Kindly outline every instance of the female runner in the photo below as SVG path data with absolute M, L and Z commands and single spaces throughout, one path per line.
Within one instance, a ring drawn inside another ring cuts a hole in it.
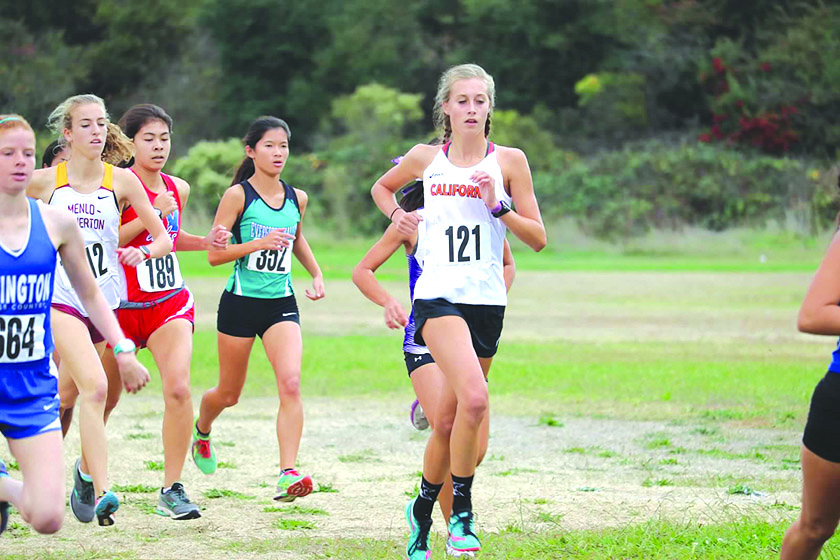
M 317 300 L 324 297 L 323 275 L 303 234 L 301 225 L 308 199 L 306 193 L 287 184 L 279 179 L 289 155 L 290 130 L 284 120 L 264 115 L 252 122 L 244 139 L 246 156 L 236 173 L 231 187 L 225 192 L 217 210 L 215 224 L 229 229 L 233 235 L 232 243 L 225 250 L 208 252 L 208 259 L 213 266 L 235 260 L 233 272 L 220 299 L 217 321 L 220 376 L 218 384 L 203 395 L 193 437 L 192 457 L 201 471 L 207 474 L 214 472 L 217 465 L 215 452 L 210 443 L 210 432 L 213 422 L 224 409 L 237 403 L 245 381 L 249 357 L 256 335 L 261 338 L 276 377 L 280 403 L 276 426 L 280 457 L 280 473 L 274 499 L 288 502 L 311 493 L 313 485 L 311 477 L 298 472 L 295 467 L 302 433 L 303 413 L 299 388 L 301 371 L 302 343 L 298 311 L 291 280 L 291 253 L 296 257 L 313 278 L 313 289 L 304 291 L 308 299 Z
M 449 554 L 472 557 L 482 547 L 475 534 L 471 490 L 480 444 L 479 432 L 488 409 L 488 392 L 484 380 L 498 346 L 506 302 L 503 268 L 503 242 L 507 228 L 537 252 L 546 245 L 546 236 L 535 197 L 528 162 L 522 150 L 494 145 L 488 141 L 495 86 L 492 77 L 475 64 L 452 67 L 441 76 L 435 103 L 436 124 L 442 129 L 444 145 L 415 145 L 397 165 L 382 176 L 372 187 L 372 195 L 379 209 L 395 223 L 398 232 L 409 234 L 417 230 L 421 253 L 417 258 L 423 269 L 414 291 L 415 341 L 428 346 L 446 381 L 435 410 L 435 425 L 426 448 L 420 494 L 405 507 L 410 530 L 407 554 L 411 560 L 427 557 L 432 507 L 450 471 L 453 484 L 453 502 L 446 547 Z M 406 213 L 396 202 L 394 192 L 415 177 L 423 177 L 424 209 Z
M 176 251 L 201 251 L 225 247 L 230 234 L 223 226 L 215 226 L 205 238 L 191 234 L 181 229 L 181 217 L 190 193 L 190 186 L 182 179 L 162 173 L 171 149 L 172 118 L 161 108 L 151 104 L 139 104 L 129 109 L 119 120 L 120 127 L 134 143 L 134 160 L 130 170 L 140 179 L 149 200 L 158 211 L 174 247 L 172 252 L 160 258 L 147 259 L 138 267 L 123 266 L 126 284 L 127 300 L 121 303 L 118 316 L 121 327 L 138 348 L 148 347 L 160 372 L 165 406 L 162 431 L 164 455 L 164 484 L 158 498 L 157 513 L 178 520 L 200 518 L 199 507 L 191 501 L 180 480 L 190 443 L 193 413 L 190 389 L 190 369 L 194 323 L 194 300 L 181 275 Z M 152 239 L 132 206 L 123 210 L 120 231 L 120 246 L 141 248 Z M 120 385 L 109 382 L 109 397 L 105 410 L 106 419 L 119 399 Z M 115 365 L 106 354 L 104 362 L 111 382 L 116 372 Z
M 68 98 L 54 110 L 49 119 L 51 127 L 68 147 L 69 160 L 53 168 L 36 170 L 26 194 L 55 206 L 67 208 L 74 214 L 83 232 L 88 263 L 112 310 L 118 307 L 121 289 L 119 262 L 134 267 L 153 257 L 162 257 L 170 251 L 172 244 L 136 176 L 128 170 L 117 168 L 102 161 L 127 160 L 131 155 L 131 145 L 116 125 L 109 123 L 103 100 L 94 95 L 86 94 Z M 79 414 L 82 454 L 74 469 L 74 489 L 70 497 L 71 509 L 79 521 L 90 522 L 95 515 L 101 525 L 112 525 L 120 501 L 109 489 L 107 470 L 107 445 L 103 415 L 108 383 L 100 358 L 105 346 L 102 335 L 92 326 L 82 303 L 72 289 L 63 268 L 58 267 L 52 321 L 55 328 L 55 344 L 61 360 L 59 370 L 60 386 L 73 382 L 83 398 Z M 118 249 L 120 209 L 131 204 L 154 239 L 145 246 Z M 138 391 L 148 381 L 144 379 L 123 378 L 123 383 L 130 392 Z
M 445 383 L 445 379 L 426 346 L 417 344 L 414 339 L 415 326 L 413 308 L 408 317 L 399 301 L 388 293 L 375 278 L 375 271 L 401 246 L 405 248 L 409 272 L 409 292 L 412 299 L 417 278 L 423 271 L 416 258 L 417 246 L 417 234 L 400 234 L 393 223 L 353 270 L 353 281 L 363 294 L 373 302 L 385 308 L 385 323 L 390 329 L 405 328 L 403 347 L 406 368 L 417 399 L 412 407 L 412 423 L 416 428 L 417 409 L 423 411 L 433 430 L 437 400 Z M 408 213 L 422 208 L 424 196 L 421 180 L 402 190 L 403 195 L 399 206 Z M 505 287 L 509 290 L 515 276 L 515 264 L 509 244 L 505 239 L 503 260 Z M 439 498 L 440 509 L 447 521 L 450 517 L 452 502 L 451 478 L 446 477 Z M 481 425 L 479 450 L 476 466 L 481 463 L 487 449 L 489 434 L 489 413 Z

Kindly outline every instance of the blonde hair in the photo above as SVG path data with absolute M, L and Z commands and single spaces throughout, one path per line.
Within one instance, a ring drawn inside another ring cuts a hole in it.
M 486 87 L 490 103 L 490 109 L 485 126 L 485 137 L 489 136 L 490 130 L 490 119 L 495 103 L 495 83 L 493 77 L 481 67 L 475 64 L 462 64 L 448 69 L 440 76 L 435 102 L 433 117 L 434 127 L 440 131 L 443 143 L 451 140 L 451 125 L 449 117 L 443 110 L 443 103 L 449 100 L 453 84 L 460 80 L 477 78 L 482 80 Z
M 56 107 L 48 117 L 47 124 L 50 130 L 57 136 L 59 146 L 63 148 L 68 147 L 63 131 L 72 128 L 72 111 L 77 107 L 88 104 L 97 104 L 103 109 L 106 119 L 110 118 L 103 100 L 94 94 L 81 94 L 68 98 Z M 108 120 L 105 144 L 101 157 L 103 161 L 116 165 L 129 161 L 133 157 L 134 147 L 131 141 L 116 124 L 112 123 Z
M 22 116 L 15 114 L 0 114 L 0 132 L 11 130 L 17 128 L 22 128 L 28 130 L 34 134 L 34 132 L 30 124 Z

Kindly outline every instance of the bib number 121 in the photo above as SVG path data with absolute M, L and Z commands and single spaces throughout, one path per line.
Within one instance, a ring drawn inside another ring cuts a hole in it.
M 465 225 L 457 226 L 459 227 L 451 226 L 445 230 L 445 234 L 448 240 L 448 251 L 449 263 L 465 263 L 473 261 L 480 261 L 482 257 L 481 230 L 481 224 L 476 224 L 472 229 Z

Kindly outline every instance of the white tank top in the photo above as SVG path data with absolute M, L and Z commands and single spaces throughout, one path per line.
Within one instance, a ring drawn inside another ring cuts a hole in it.
M 503 271 L 503 251 L 506 227 L 501 220 L 493 217 L 481 198 L 478 186 L 469 179 L 477 171 L 484 171 L 494 178 L 497 199 L 510 203 L 510 196 L 505 192 L 504 181 L 494 145 L 488 142 L 488 154 L 476 165 L 466 168 L 456 167 L 447 158 L 448 143 L 441 148 L 423 174 L 424 208 L 418 212 L 424 217 L 419 225 L 417 259 L 423 270 L 415 285 L 414 300 L 442 298 L 454 303 L 481 305 L 506 305 L 507 299 Z
M 89 194 L 82 194 L 73 189 L 68 182 L 66 161 L 56 166 L 56 186 L 48 204 L 64 208 L 73 213 L 82 231 L 87 261 L 106 300 L 113 310 L 119 306 L 121 290 L 120 269 L 116 252 L 119 241 L 120 214 L 115 194 L 113 190 L 113 166 L 105 162 L 105 171 L 101 187 Z M 60 260 L 57 265 L 53 302 L 70 306 L 86 316 L 88 315 L 71 284 Z

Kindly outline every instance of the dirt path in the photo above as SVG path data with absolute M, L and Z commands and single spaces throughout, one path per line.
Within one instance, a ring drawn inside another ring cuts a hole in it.
M 273 424 L 276 400 L 251 398 L 224 415 L 216 425 L 217 453 L 226 466 L 210 477 L 203 475 L 188 461 L 183 479 L 192 498 L 203 507 L 201 520 L 179 523 L 151 514 L 156 494 L 122 491 L 123 504 L 113 529 L 80 524 L 67 513 L 62 532 L 49 538 L 15 527 L 0 541 L 3 553 L 42 558 L 48 550 L 63 559 L 128 552 L 128 558 L 197 558 L 229 551 L 237 558 L 282 557 L 282 543 L 301 537 L 404 538 L 402 507 L 417 484 L 426 432 L 417 432 L 407 423 L 407 402 L 392 400 L 307 399 L 307 417 L 301 455 L 301 466 L 322 486 L 335 491 L 317 493 L 286 506 L 272 501 L 277 455 Z M 700 426 L 578 418 L 556 418 L 557 426 L 541 425 L 536 417 L 494 416 L 489 453 L 477 476 L 474 501 L 483 531 L 565 529 L 590 529 L 641 521 L 656 517 L 716 521 L 744 515 L 772 517 L 798 503 L 798 471 L 794 459 L 799 433 L 756 429 L 711 429 Z M 147 485 L 152 490 L 161 483 L 162 473 L 150 470 L 147 461 L 162 461 L 159 430 L 162 401 L 158 398 L 126 398 L 110 426 L 112 480 L 119 486 Z M 78 444 L 75 428 L 66 446 L 65 463 L 72 464 Z M 729 494 L 737 485 L 762 493 L 758 495 Z M 212 490 L 238 492 L 230 497 L 208 498 Z M 435 528 L 441 532 L 443 525 L 438 517 Z M 278 505 L 283 511 L 263 511 Z

